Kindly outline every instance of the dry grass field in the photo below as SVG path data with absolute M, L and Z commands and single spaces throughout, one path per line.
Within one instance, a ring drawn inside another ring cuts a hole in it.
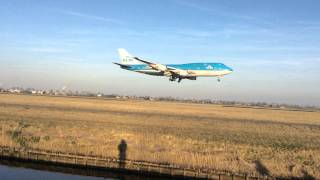
M 95 99 L 54 97 L 0 94 L 0 117 L 1 127 L 0 145 L 17 146 L 27 148 L 35 148 L 58 151 L 69 153 L 77 153 L 113 157 L 118 157 L 118 145 L 123 138 L 127 144 L 127 158 L 131 159 L 174 164 L 185 167 L 196 167 L 211 168 L 239 172 L 258 173 L 266 175 L 283 176 L 315 177 L 320 179 L 320 112 L 306 112 L 227 107 L 216 105 L 193 104 L 187 103 L 142 101 L 136 100 Z

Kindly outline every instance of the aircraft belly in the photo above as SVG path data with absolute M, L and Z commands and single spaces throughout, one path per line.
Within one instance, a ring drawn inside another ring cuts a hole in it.
M 225 70 L 221 71 L 205 70 L 188 70 L 188 75 L 186 76 L 192 77 L 205 76 L 209 77 L 210 76 L 222 76 L 230 73 L 230 71 Z M 159 71 L 151 69 L 146 69 L 142 70 L 135 70 L 135 72 L 137 72 L 150 75 L 159 76 L 164 76 L 164 72 Z
M 192 72 L 194 73 L 190 75 L 193 76 L 222 76 L 230 73 L 226 71 L 220 71 L 204 70 L 193 70 Z

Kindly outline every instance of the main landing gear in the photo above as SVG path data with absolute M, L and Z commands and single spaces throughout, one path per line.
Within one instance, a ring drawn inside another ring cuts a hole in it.
M 179 77 L 170 76 L 169 81 L 176 81 L 178 78 L 178 81 L 176 82 L 180 83 L 182 79 L 183 78 Z
M 175 81 L 176 79 L 176 77 L 172 76 L 170 76 L 169 81 Z
M 217 80 L 219 83 L 221 81 L 220 77 L 218 77 Z

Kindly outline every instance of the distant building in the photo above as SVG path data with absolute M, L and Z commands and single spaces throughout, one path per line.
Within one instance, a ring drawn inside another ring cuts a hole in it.
M 12 93 L 20 93 L 22 91 L 18 89 L 9 89 L 9 92 Z

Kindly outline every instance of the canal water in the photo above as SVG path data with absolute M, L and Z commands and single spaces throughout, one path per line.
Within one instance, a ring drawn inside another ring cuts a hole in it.
M 30 163 L 8 161 L 0 160 L 0 180 L 45 180 L 98 180 L 102 179 L 107 180 L 168 180 L 173 178 L 149 176 L 140 175 L 109 171 L 107 170 L 96 170 L 73 168 L 69 167 L 65 167 L 50 165 Z
M 38 170 L 29 169 L 21 167 L 14 167 L 10 166 L 0 165 L 0 179 L 3 180 L 37 180 L 68 180 L 66 179 L 73 180 L 94 180 L 105 179 L 102 177 L 94 177 L 77 175 L 54 172 L 53 172 Z M 110 178 L 110 180 L 114 180 L 114 178 Z

